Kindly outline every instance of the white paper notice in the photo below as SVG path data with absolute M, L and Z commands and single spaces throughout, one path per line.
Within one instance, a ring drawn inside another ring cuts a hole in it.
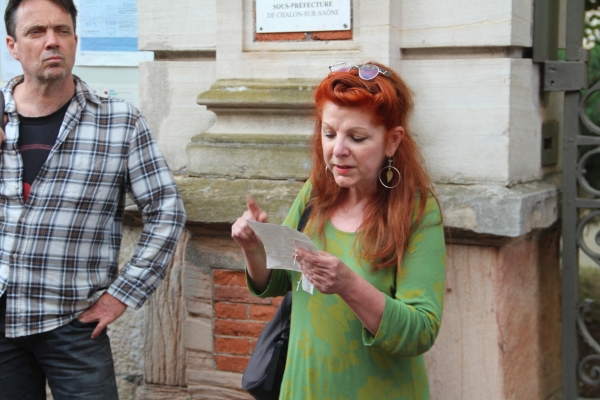
M 290 32 L 341 31 L 351 29 L 351 0 L 306 1 L 294 2 L 283 0 L 256 0 L 256 33 Z
M 265 248 L 267 259 L 267 268 L 272 269 L 285 269 L 300 272 L 300 269 L 293 256 L 296 248 L 300 248 L 318 255 L 318 251 L 308 236 L 294 229 L 284 226 L 247 220 L 250 226 L 260 238 Z M 312 294 L 313 292 L 313 286 L 303 275 L 302 280 L 302 286 L 304 290 Z
M 138 52 L 137 2 L 133 0 L 78 0 L 80 12 L 78 23 L 79 42 L 76 65 L 81 66 L 138 66 L 139 62 L 153 61 L 153 52 Z
M 81 14 L 79 20 L 79 33 L 82 51 L 121 51 L 136 52 L 138 49 L 137 20 L 137 4 L 135 0 L 79 0 L 80 4 Z

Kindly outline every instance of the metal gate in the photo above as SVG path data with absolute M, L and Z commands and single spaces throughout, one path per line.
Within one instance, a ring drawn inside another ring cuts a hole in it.
M 585 299 L 579 302 L 579 252 L 583 250 L 600 268 L 600 252 L 584 240 L 590 237 L 589 230 L 593 231 L 596 244 L 600 246 L 600 186 L 595 182 L 589 181 L 586 169 L 594 159 L 600 159 L 600 127 L 593 123 L 586 111 L 589 101 L 597 102 L 598 96 L 593 96 L 600 91 L 600 81 L 583 93 L 587 86 L 587 53 L 582 49 L 585 4 L 583 0 L 566 0 L 565 60 L 557 61 L 558 0 L 535 0 L 534 42 L 533 60 L 544 64 L 544 91 L 564 91 L 564 134 L 562 146 L 563 162 L 562 239 L 562 356 L 563 400 L 582 399 L 579 394 L 584 387 L 600 387 L 600 345 L 590 334 L 583 317 L 595 300 L 600 300 L 600 292 L 595 299 Z M 589 355 L 581 356 L 579 349 L 580 338 L 587 343 Z

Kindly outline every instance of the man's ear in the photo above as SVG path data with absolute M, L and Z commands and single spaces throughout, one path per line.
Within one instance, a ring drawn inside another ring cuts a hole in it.
M 388 158 L 394 155 L 404 136 L 405 132 L 403 126 L 398 126 L 394 128 L 393 127 L 392 131 L 388 137 L 385 154 Z
M 12 36 L 8 35 L 7 34 L 6 40 L 6 44 L 9 51 L 12 56 L 17 60 L 19 60 L 18 55 L 18 53 L 16 49 L 16 41 Z

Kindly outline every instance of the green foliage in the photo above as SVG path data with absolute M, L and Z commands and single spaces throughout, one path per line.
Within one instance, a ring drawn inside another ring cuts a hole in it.
M 590 52 L 589 56 L 588 71 L 588 79 L 589 87 L 591 87 L 600 80 L 600 45 L 596 45 Z M 600 126 L 600 92 L 595 92 L 589 99 L 586 105 L 586 110 L 589 117 L 596 125 Z M 584 134 L 592 134 L 585 129 L 584 129 Z
M 591 331 L 600 333 L 600 267 L 594 266 L 590 267 L 586 267 L 580 268 L 580 284 L 579 291 L 580 301 L 586 298 L 590 298 L 596 301 L 592 306 L 591 310 L 588 314 L 584 315 L 584 319 L 588 327 Z M 600 336 L 596 338 L 600 341 Z
M 590 88 L 594 84 L 600 80 L 600 46 L 596 45 L 590 52 L 589 56 L 588 73 L 588 79 Z
M 596 301 L 591 306 L 591 310 L 583 316 L 587 329 L 596 342 L 600 342 L 600 268 L 596 266 L 591 267 L 580 268 L 579 275 L 579 301 L 588 298 Z M 579 381 L 579 395 L 582 398 L 600 398 L 600 386 L 588 386 Z M 580 360 L 587 356 L 596 354 L 592 348 L 582 340 L 582 336 L 579 336 L 579 354 Z M 591 367 L 597 365 L 597 363 L 588 363 L 585 368 L 588 375 L 592 374 Z
M 600 81 L 600 45 L 596 44 L 590 51 L 589 55 L 588 70 L 588 79 L 589 87 L 592 87 L 596 82 Z M 600 156 L 592 156 L 586 164 L 586 170 L 585 177 L 592 187 L 600 190 Z M 596 125 L 600 127 L 600 91 L 591 95 L 586 104 L 586 111 L 592 122 Z M 582 135 L 595 136 L 588 128 L 582 125 Z M 580 149 L 581 154 L 594 149 L 594 146 L 582 146 Z

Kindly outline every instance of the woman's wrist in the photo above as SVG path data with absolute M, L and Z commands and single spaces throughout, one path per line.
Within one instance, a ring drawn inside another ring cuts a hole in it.
M 251 248 L 242 248 L 242 251 L 246 260 L 251 262 L 252 264 L 257 263 L 262 264 L 264 263 L 266 268 L 266 253 L 264 247 L 262 243 L 258 245 Z
M 343 282 L 340 286 L 340 289 L 337 294 L 344 299 L 345 299 L 351 296 L 355 293 L 355 289 L 359 283 L 360 280 L 362 280 L 362 277 L 354 271 L 348 268 L 344 278 Z

